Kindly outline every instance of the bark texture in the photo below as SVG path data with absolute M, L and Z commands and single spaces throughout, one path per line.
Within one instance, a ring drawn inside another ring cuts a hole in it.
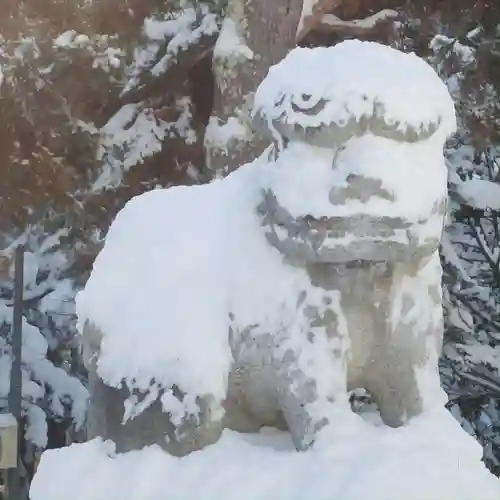
M 260 81 L 266 76 L 270 66 L 281 60 L 296 44 L 297 30 L 302 11 L 302 0 L 230 0 L 227 7 L 226 17 L 221 36 L 214 50 L 213 69 L 215 80 L 214 106 L 205 138 L 208 167 L 217 174 L 224 174 L 253 159 L 264 150 L 269 141 L 260 134 L 253 132 L 250 125 L 249 114 L 252 104 L 253 95 Z M 236 49 L 230 50 L 225 42 L 236 41 L 235 35 L 239 42 Z

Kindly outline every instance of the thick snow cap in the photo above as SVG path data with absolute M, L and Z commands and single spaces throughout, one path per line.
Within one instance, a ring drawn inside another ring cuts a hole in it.
M 291 51 L 286 58 L 271 68 L 256 92 L 254 104 L 254 126 L 260 130 L 292 140 L 301 140 L 320 147 L 330 147 L 341 144 L 353 137 L 362 135 L 367 132 L 403 142 L 415 142 L 427 139 L 437 132 L 444 139 L 456 131 L 456 122 L 454 104 L 445 85 L 430 65 L 414 54 L 405 53 L 381 44 L 356 40 L 347 40 L 333 47 L 317 48 L 297 48 Z

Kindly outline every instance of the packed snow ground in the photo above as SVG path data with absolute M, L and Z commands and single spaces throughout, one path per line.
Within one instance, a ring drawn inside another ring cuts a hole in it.
M 412 419 L 406 427 L 393 429 L 366 422 L 357 417 L 355 422 L 334 436 L 325 435 L 311 451 L 300 453 L 295 451 L 287 433 L 266 429 L 255 436 L 226 431 L 219 443 L 183 458 L 173 458 L 156 446 L 118 456 L 113 453 L 113 443 L 97 440 L 45 452 L 31 487 L 30 500 L 270 500 L 469 500 L 473 499 L 496 500 L 500 499 L 500 482 L 480 463 L 482 451 L 480 445 L 464 431 L 445 409 Z

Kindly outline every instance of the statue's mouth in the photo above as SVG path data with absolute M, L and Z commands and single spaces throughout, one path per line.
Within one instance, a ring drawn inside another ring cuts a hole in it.
M 360 261 L 383 262 L 407 246 L 407 231 L 412 224 L 402 218 L 374 216 L 367 214 L 359 214 L 348 217 L 343 216 L 315 217 L 308 215 L 294 217 L 280 204 L 272 191 L 268 189 L 262 191 L 262 202 L 258 205 L 257 210 L 267 241 L 289 260 L 301 263 L 322 262 L 347 262 Z
M 361 213 L 348 217 L 344 216 L 314 217 L 308 214 L 300 217 L 294 217 L 279 203 L 274 193 L 269 189 L 262 190 L 263 200 L 256 209 L 261 217 L 263 226 L 270 225 L 275 226 L 280 232 L 285 231 L 289 237 L 308 237 L 314 240 L 316 236 L 323 239 L 328 238 L 337 239 L 352 236 L 360 238 L 389 238 L 395 236 L 397 231 L 409 229 L 413 224 L 401 217 L 380 216 Z M 339 206 L 341 196 L 344 200 L 349 196 L 346 192 L 342 192 L 334 198 Z M 345 191 L 349 188 L 342 188 Z

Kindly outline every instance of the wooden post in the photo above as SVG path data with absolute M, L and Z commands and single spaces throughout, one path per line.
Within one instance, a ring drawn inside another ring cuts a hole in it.
M 20 458 L 19 449 L 20 441 L 22 393 L 22 321 L 24 277 L 24 246 L 20 245 L 15 250 L 14 302 L 13 305 L 13 317 L 11 341 L 12 353 L 12 362 L 10 378 L 9 406 L 9 410 L 17 423 L 17 455 L 16 459 L 17 467 L 9 469 L 7 475 L 7 488 L 8 500 L 21 500 L 20 466 Z

